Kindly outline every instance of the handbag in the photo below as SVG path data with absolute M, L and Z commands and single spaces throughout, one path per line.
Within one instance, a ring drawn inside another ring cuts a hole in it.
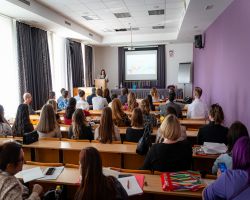
M 35 142 L 38 141 L 39 136 L 36 130 L 34 131 L 33 131 L 29 133 L 24 133 L 23 138 L 23 144 L 26 144 L 27 145 Z
M 140 139 L 137 145 L 136 152 L 137 154 L 141 155 L 145 155 L 148 151 L 151 146 L 150 133 L 151 135 L 151 128 L 150 124 L 146 123 L 144 130 L 143 136 Z

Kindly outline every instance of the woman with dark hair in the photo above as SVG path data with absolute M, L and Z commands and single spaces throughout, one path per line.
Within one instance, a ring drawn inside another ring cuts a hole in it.
M 0 105 L 0 136 L 12 135 L 12 130 L 9 124 L 5 118 L 4 117 L 4 110 L 2 105 Z
M 240 122 L 241 121 L 235 121 L 230 127 L 228 133 L 228 138 L 227 136 L 228 143 L 227 147 L 228 147 L 227 153 L 223 154 L 222 154 L 218 157 L 214 163 L 212 170 L 212 173 L 215 174 L 217 173 L 218 167 L 218 163 L 225 163 L 227 169 L 232 169 L 232 150 L 235 143 L 239 138 L 245 136 L 249 136 L 248 131 L 245 125 Z
M 147 95 L 147 99 L 149 102 L 150 109 L 151 111 L 155 111 L 155 106 L 153 104 L 153 100 L 151 95 Z
M 64 118 L 64 124 L 69 125 L 71 125 L 72 121 L 72 116 L 76 109 L 76 103 L 77 103 L 75 98 L 71 97 L 70 99 L 69 97 L 68 106 L 66 108 Z
M 144 125 L 142 112 L 140 108 L 135 108 L 132 113 L 131 120 L 131 126 L 133 127 L 128 127 L 126 131 L 126 136 L 125 134 L 126 141 L 133 142 L 138 142 L 143 135 L 144 133 Z
M 38 133 L 40 138 L 53 138 L 51 137 L 61 138 L 62 136 L 61 134 L 60 127 L 56 120 L 56 117 L 53 106 L 50 104 L 45 104 L 42 108 L 38 125 L 37 125 L 36 129 Z
M 104 88 L 104 93 L 103 97 L 106 98 L 107 102 L 110 103 L 112 101 L 110 96 L 110 92 L 108 88 L 106 88 L 105 90 Z
M 28 133 L 33 131 L 34 129 L 34 128 L 30 120 L 29 115 L 29 109 L 27 104 L 20 104 L 18 107 L 16 117 L 14 123 L 12 127 L 13 135 L 16 136 L 23 136 L 24 133 Z
M 94 138 L 102 143 L 112 143 L 112 141 L 121 141 L 118 127 L 114 125 L 112 118 L 112 111 L 110 107 L 105 107 L 102 112 L 101 118 L 100 121 L 100 126 L 95 129 L 95 133 Z
M 121 126 L 130 126 L 130 120 L 127 115 L 123 110 L 122 107 L 122 105 L 119 99 L 118 100 L 117 98 L 112 101 L 112 113 L 113 121 L 118 127 Z
M 72 124 L 69 128 L 68 137 L 71 139 L 82 139 L 93 140 L 94 138 L 94 136 L 91 127 L 87 121 L 84 113 L 82 109 L 76 109 L 74 113 L 73 112 L 72 120 Z
M 115 177 L 111 176 L 105 176 L 102 171 L 102 162 L 101 157 L 99 153 L 95 148 L 91 147 L 87 147 L 80 152 L 79 158 L 81 178 L 81 182 L 75 196 L 75 200 L 84 200 L 82 199 L 90 200 L 127 200 L 128 196 L 122 185 L 120 183 Z
M 221 199 L 240 200 L 244 200 L 249 199 L 250 195 L 250 140 L 248 136 L 243 136 L 237 140 L 233 147 L 232 154 L 232 169 L 228 169 L 223 173 L 219 172 L 218 175 L 219 176 L 216 181 L 208 186 L 203 192 L 203 199 L 208 200 Z
M 143 116 L 144 124 L 148 123 L 149 124 L 153 127 L 154 125 L 154 127 L 157 126 L 157 120 L 154 114 L 150 114 L 150 105 L 148 100 L 147 99 L 143 99 L 141 102 L 140 107 L 142 111 Z
M 20 145 L 14 142 L 9 142 L 2 144 L 0 147 L 0 199 L 3 200 L 21 200 L 25 199 L 30 200 L 40 200 L 39 196 L 42 192 L 43 188 L 39 185 L 38 184 L 34 184 L 32 192 L 30 196 L 27 188 L 19 182 L 19 181 L 15 176 L 18 172 L 22 170 L 24 159 L 24 153 Z
M 105 69 L 102 69 L 99 76 L 100 79 L 105 79 L 108 83 L 108 76 L 106 74 Z
M 198 141 L 196 142 L 200 145 L 203 145 L 204 141 L 205 142 L 222 143 L 227 144 L 227 140 L 228 128 L 223 126 L 222 125 L 222 124 L 224 120 L 224 114 L 222 108 L 219 104 L 212 104 L 209 111 L 209 117 L 210 123 L 207 125 L 206 125 L 199 129 L 198 135 L 197 138 Z

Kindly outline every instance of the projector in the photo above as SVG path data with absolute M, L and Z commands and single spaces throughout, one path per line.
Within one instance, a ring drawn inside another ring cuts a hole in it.
M 136 49 L 132 46 L 127 48 L 129 49 L 127 50 L 132 51 Z

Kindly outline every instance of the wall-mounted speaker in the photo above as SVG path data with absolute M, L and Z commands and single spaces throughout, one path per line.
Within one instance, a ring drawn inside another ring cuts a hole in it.
M 195 47 L 195 48 L 199 48 L 199 49 L 203 48 L 202 35 L 195 35 L 194 39 Z

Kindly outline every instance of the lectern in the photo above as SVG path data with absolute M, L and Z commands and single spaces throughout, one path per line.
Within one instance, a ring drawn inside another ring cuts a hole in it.
M 107 83 L 106 79 L 95 79 L 95 87 L 98 88 L 102 89 L 103 90 L 107 88 Z

